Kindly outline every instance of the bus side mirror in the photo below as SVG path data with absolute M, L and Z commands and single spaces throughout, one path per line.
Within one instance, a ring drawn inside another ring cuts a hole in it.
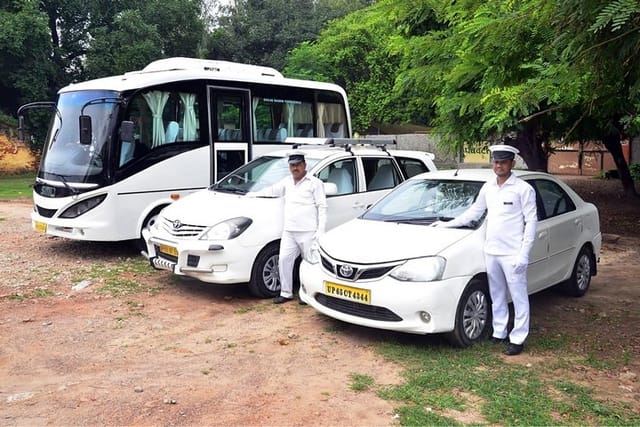
M 79 115 L 79 130 L 80 144 L 85 145 L 90 145 L 92 141 L 92 126 L 91 117 L 87 115 Z
M 18 118 L 18 134 L 19 140 L 24 142 L 24 133 L 23 129 L 24 125 L 24 118 L 21 114 Z
M 123 121 L 121 122 L 120 131 L 120 137 L 121 141 L 126 142 L 134 142 L 134 122 L 132 121 Z

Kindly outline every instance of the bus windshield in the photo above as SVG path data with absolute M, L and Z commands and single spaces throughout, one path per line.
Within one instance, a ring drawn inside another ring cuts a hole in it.
M 106 163 L 104 157 L 107 150 L 105 144 L 113 126 L 112 120 L 115 116 L 117 103 L 103 103 L 87 106 L 82 113 L 91 116 L 94 127 L 92 131 L 92 141 L 90 145 L 80 145 L 79 130 L 79 118 L 83 105 L 92 100 L 102 98 L 114 98 L 118 96 L 118 92 L 108 91 L 78 91 L 62 93 L 59 97 L 57 107 L 59 114 L 55 114 L 49 131 L 43 153 L 39 177 L 59 181 L 83 183 L 100 183 Z

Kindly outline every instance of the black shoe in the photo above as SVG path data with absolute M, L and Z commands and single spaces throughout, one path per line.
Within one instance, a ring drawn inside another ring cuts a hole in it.
M 512 356 L 520 354 L 523 350 L 524 348 L 524 344 L 517 344 L 509 343 L 507 347 L 504 351 L 503 354 L 507 355 L 508 356 Z
M 302 300 L 299 297 L 298 300 L 298 304 L 301 305 L 307 305 L 307 303 Z
M 499 338 L 491 336 L 488 341 L 492 344 L 502 344 L 507 342 L 507 339 L 505 338 Z
M 278 296 L 273 299 L 273 303 L 276 304 L 280 304 L 288 302 L 292 300 L 292 298 L 288 298 L 283 296 Z

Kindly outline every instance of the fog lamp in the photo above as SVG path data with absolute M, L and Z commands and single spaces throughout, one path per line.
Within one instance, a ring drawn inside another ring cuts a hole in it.
M 420 311 L 419 314 L 420 318 L 423 322 L 428 323 L 431 321 L 431 316 L 428 312 L 422 311 Z

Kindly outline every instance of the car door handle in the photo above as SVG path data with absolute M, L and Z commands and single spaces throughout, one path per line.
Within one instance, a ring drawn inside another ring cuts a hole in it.
M 541 239 L 547 237 L 548 232 L 547 231 L 543 231 L 538 234 L 538 238 Z

